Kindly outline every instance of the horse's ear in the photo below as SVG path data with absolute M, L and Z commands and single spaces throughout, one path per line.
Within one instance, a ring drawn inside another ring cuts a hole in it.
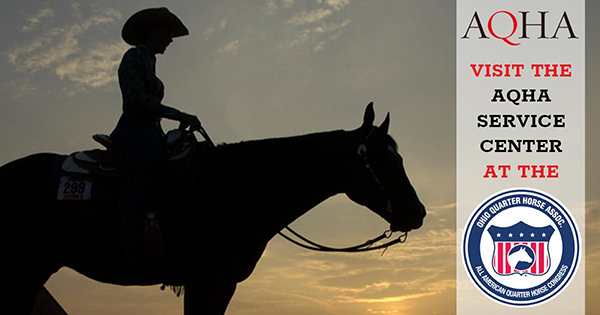
M 382 133 L 387 134 L 388 134 L 390 122 L 390 116 L 389 112 L 388 112 L 385 119 L 382 124 L 381 124 L 379 128 Z
M 372 128 L 375 116 L 374 110 L 373 107 L 373 102 L 370 102 L 367 106 L 365 112 L 363 120 L 363 125 L 362 123 L 361 129 L 365 130 L 369 130 Z

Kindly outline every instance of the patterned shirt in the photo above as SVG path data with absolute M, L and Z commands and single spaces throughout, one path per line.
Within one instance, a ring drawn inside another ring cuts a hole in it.
M 155 72 L 156 58 L 146 46 L 137 46 L 128 50 L 124 55 L 118 70 L 119 83 L 123 99 L 123 113 L 133 118 L 139 118 L 157 121 L 162 117 L 175 120 L 180 112 L 177 109 L 161 104 L 164 94 L 164 85 L 161 80 L 157 77 Z

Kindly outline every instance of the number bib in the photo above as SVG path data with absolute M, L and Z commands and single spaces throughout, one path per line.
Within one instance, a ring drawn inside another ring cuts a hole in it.
M 76 177 L 68 176 L 62 176 L 59 181 L 57 200 L 90 200 L 91 198 L 92 179 L 84 179 Z

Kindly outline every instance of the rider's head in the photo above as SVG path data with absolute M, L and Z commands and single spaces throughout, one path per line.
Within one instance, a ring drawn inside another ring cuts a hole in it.
M 165 28 L 150 26 L 146 28 L 146 32 L 145 39 L 141 44 L 149 48 L 152 53 L 156 54 L 164 54 L 165 51 L 169 44 L 173 41 L 171 33 Z
M 164 53 L 167 46 L 171 43 L 173 38 L 188 35 L 189 31 L 177 16 L 172 13 L 166 8 L 153 8 L 141 10 L 130 17 L 126 22 L 122 31 L 122 37 L 128 44 L 136 46 L 143 45 L 147 47 L 154 53 Z

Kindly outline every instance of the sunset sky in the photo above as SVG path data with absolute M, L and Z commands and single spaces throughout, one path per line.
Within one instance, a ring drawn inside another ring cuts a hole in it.
M 121 113 L 121 98 L 115 73 L 122 55 L 128 48 L 119 35 L 126 18 L 143 8 L 165 6 L 180 17 L 190 31 L 190 36 L 176 39 L 157 63 L 157 73 L 167 87 L 163 103 L 197 115 L 215 142 L 235 142 L 359 127 L 366 103 L 374 100 L 377 125 L 391 112 L 390 134 L 396 139 L 409 176 L 428 212 L 424 227 L 410 234 L 407 243 L 389 248 L 383 257 L 379 251 L 360 254 L 321 254 L 303 250 L 275 236 L 252 276 L 239 285 L 226 314 L 418 314 L 455 314 L 455 203 L 455 1 L 342 0 L 180 1 L 168 3 L 155 1 L 0 1 L 1 44 L 0 69 L 4 75 L 0 87 L 4 102 L 0 109 L 0 164 L 37 152 L 67 153 L 97 147 L 90 135 L 111 132 Z M 600 96 L 599 21 L 600 2 L 587 2 L 587 210 L 587 314 L 600 313 L 600 284 L 600 167 L 595 162 L 600 160 Z M 151 314 L 182 314 L 182 299 L 157 287 L 119 287 L 90 280 L 65 267 L 45 285 L 69 314 Z M 336 246 L 353 245 L 380 234 L 388 225 L 373 213 L 341 195 L 326 201 L 295 222 L 293 227 L 315 240 Z M 164 130 L 174 128 L 176 123 L 164 122 Z

